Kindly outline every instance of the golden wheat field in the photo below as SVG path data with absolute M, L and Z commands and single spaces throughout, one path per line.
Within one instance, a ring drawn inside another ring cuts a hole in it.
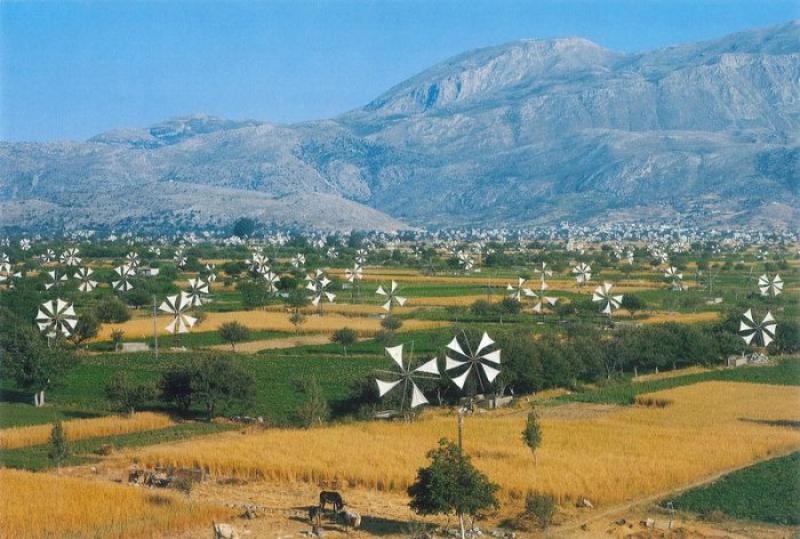
M 224 322 L 237 321 L 254 330 L 265 330 L 291 332 L 295 329 L 289 320 L 289 315 L 285 312 L 257 311 L 233 311 L 231 312 L 216 312 L 208 313 L 206 319 L 194 328 L 195 332 L 217 330 Z M 300 333 L 328 333 L 347 326 L 355 330 L 362 336 L 373 336 L 380 328 L 380 321 L 377 317 L 347 316 L 327 310 L 325 305 L 322 316 L 314 315 L 308 316 L 305 322 L 300 328 Z M 117 330 L 123 331 L 126 339 L 150 337 L 153 332 L 153 320 L 149 317 L 140 317 L 118 324 L 103 324 L 95 340 L 110 340 L 112 331 Z M 416 320 L 407 320 L 403 326 L 402 331 L 411 331 L 446 326 L 446 322 Z M 170 323 L 170 316 L 157 316 L 156 327 L 160 335 L 167 334 L 165 327 Z
M 212 519 L 222 520 L 230 516 L 230 511 L 221 507 L 189 502 L 182 495 L 161 491 L 157 493 L 143 489 L 110 483 L 0 468 L 0 492 L 5 493 L 0 499 L 0 535 L 5 539 L 21 539 L 50 537 L 59 539 L 92 537 L 115 538 L 162 538 L 210 523 Z
M 465 449 L 474 459 L 476 465 L 502 486 L 506 500 L 518 499 L 531 488 L 553 493 L 562 502 L 584 496 L 599 504 L 610 504 L 672 489 L 717 472 L 800 447 L 800 431 L 745 420 L 800 420 L 800 388 L 735 383 L 709 382 L 652 394 L 652 398 L 667 399 L 671 404 L 663 408 L 649 407 L 618 408 L 594 417 L 542 417 L 543 442 L 535 465 L 530 452 L 519 439 L 525 420 L 525 411 L 506 411 L 470 417 L 465 422 Z M 413 480 L 416 469 L 425 463 L 424 454 L 443 436 L 455 438 L 455 417 L 433 413 L 414 423 L 366 422 L 305 431 L 281 430 L 250 434 L 226 433 L 196 441 L 156 447 L 136 455 L 145 464 L 202 465 L 213 474 L 290 481 L 314 481 L 337 478 L 349 485 L 402 492 Z
M 140 412 L 131 417 L 127 416 L 113 416 L 85 419 L 76 419 L 63 422 L 66 435 L 71 440 L 77 440 L 94 437 L 119 435 L 142 431 L 166 428 L 175 424 L 167 415 L 149 412 Z M 9 449 L 47 443 L 52 430 L 52 425 L 48 424 L 8 428 L 0 430 L 0 449 Z

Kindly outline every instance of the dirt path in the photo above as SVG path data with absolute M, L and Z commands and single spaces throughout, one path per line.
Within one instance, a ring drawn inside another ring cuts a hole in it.
M 291 337 L 257 340 L 240 343 L 236 346 L 236 352 L 254 353 L 263 350 L 292 348 L 297 346 L 310 345 L 317 345 L 330 343 L 330 338 L 326 335 L 300 335 Z M 211 349 L 230 351 L 231 349 L 230 345 L 224 344 L 210 346 Z
M 580 538 L 597 536 L 601 528 L 604 533 L 610 528 L 618 528 L 619 536 L 625 536 L 636 531 L 641 531 L 638 522 L 648 517 L 656 519 L 656 525 L 663 530 L 669 517 L 665 512 L 655 515 L 650 507 L 657 501 L 697 487 L 709 484 L 726 475 L 742 469 L 796 452 L 797 448 L 776 454 L 767 459 L 724 470 L 679 487 L 603 509 L 598 512 L 584 510 L 574 517 L 574 521 L 566 523 L 551 530 L 547 537 Z M 754 536 L 750 525 L 744 535 L 727 530 L 723 530 L 703 522 L 691 521 L 690 528 L 703 528 L 709 533 L 708 537 L 725 537 L 733 539 L 749 539 Z M 790 537 L 792 533 L 788 528 L 777 528 L 753 525 L 761 530 L 758 537 Z M 637 523 L 632 529 L 626 525 L 618 526 L 613 523 L 620 519 L 625 519 L 627 524 Z M 675 528 L 683 526 L 680 515 L 676 516 Z M 697 535 L 697 537 L 704 537 L 707 535 Z

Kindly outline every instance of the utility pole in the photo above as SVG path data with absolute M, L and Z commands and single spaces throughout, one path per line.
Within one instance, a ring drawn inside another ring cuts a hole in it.
M 157 325 L 157 321 L 156 317 L 157 313 L 157 300 L 155 295 L 153 295 L 153 328 L 154 344 L 155 358 L 157 362 L 159 355 L 158 342 Z

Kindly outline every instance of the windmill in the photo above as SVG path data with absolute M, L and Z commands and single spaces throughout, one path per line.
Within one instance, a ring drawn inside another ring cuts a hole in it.
M 534 271 L 535 273 L 539 274 L 541 280 L 544 281 L 548 277 L 552 276 L 553 271 L 548 268 L 548 264 L 546 262 L 542 262 L 539 267 L 535 268 Z
M 578 264 L 572 269 L 572 273 L 574 274 L 576 281 L 579 286 L 584 286 L 591 280 L 592 274 L 592 268 L 587 264 L 583 262 Z
M 43 264 L 47 264 L 52 262 L 54 261 L 56 257 L 55 252 L 51 249 L 47 248 L 45 252 L 40 255 L 39 256 L 40 260 Z
M 407 302 L 407 298 L 398 295 L 399 289 L 398 285 L 393 279 L 390 286 L 386 290 L 381 284 L 376 291 L 376 294 L 385 298 L 385 302 L 381 305 L 383 309 L 390 313 L 393 306 L 402 306 Z
M 772 296 L 774 297 L 782 293 L 784 284 L 779 274 L 776 274 L 771 280 L 766 273 L 758 278 L 758 286 L 762 296 Z
M 130 267 L 134 269 L 138 269 L 140 262 L 140 257 L 138 253 L 134 251 L 130 251 L 126 256 L 126 262 Z
M 446 371 L 456 371 L 460 373 L 450 379 L 458 388 L 463 390 L 464 385 L 471 372 L 475 372 L 481 391 L 485 391 L 484 379 L 490 386 L 500 372 L 501 354 L 500 348 L 489 351 L 496 343 L 484 332 L 477 348 L 473 351 L 464 335 L 467 351 L 463 349 L 456 337 L 447 345 L 447 349 L 455 353 L 455 359 L 446 354 Z
M 20 249 L 23 251 L 29 251 L 31 248 L 31 241 L 26 238 L 22 238 L 24 239 L 20 239 L 19 244 Z
M 48 301 L 40 305 L 36 318 L 36 322 L 40 330 L 49 338 L 54 338 L 60 336 L 69 337 L 74 331 L 78 321 L 72 304 L 59 298 L 57 299 Z
M 187 258 L 185 255 L 182 247 L 179 247 L 175 252 L 173 259 L 177 267 L 181 268 L 185 267 L 187 262 Z
M 189 296 L 184 291 L 179 294 L 167 296 L 164 302 L 160 305 L 159 309 L 172 315 L 173 319 L 166 328 L 166 331 L 172 334 L 179 333 L 179 334 L 186 333 L 191 329 L 198 320 L 184 312 L 189 308 L 191 300 Z
M 118 291 L 125 292 L 133 289 L 134 287 L 130 280 L 135 274 L 135 270 L 127 264 L 122 264 L 122 265 L 115 267 L 114 270 L 118 277 L 118 279 L 112 282 L 113 289 Z
M 188 279 L 189 289 L 186 293 L 186 297 L 191 307 L 196 307 L 201 306 L 204 298 L 202 297 L 209 293 L 209 287 L 207 283 L 198 278 Z
M 355 261 L 358 266 L 363 266 L 365 263 L 368 255 L 368 251 L 364 248 L 360 248 L 356 250 L 355 257 Z
M 335 247 L 331 247 L 327 249 L 326 253 L 326 257 L 330 259 L 337 259 L 339 255 L 338 251 Z
M 525 286 L 526 281 L 523 277 L 519 277 L 516 285 L 508 284 L 506 288 L 509 293 L 509 297 L 521 303 L 524 297 L 530 297 L 534 295 L 531 289 Z
M 268 257 L 258 252 L 252 253 L 250 264 L 250 268 L 253 273 L 257 274 L 262 275 L 266 273 L 270 270 Z
M 205 264 L 205 279 L 209 284 L 215 282 L 216 278 L 216 265 L 212 263 Z
M 359 297 L 361 293 L 361 288 L 360 283 L 363 278 L 363 271 L 362 267 L 355 263 L 352 268 L 348 268 L 345 270 L 345 274 L 347 281 L 351 283 L 351 298 L 353 302 L 355 302 L 356 294 L 356 287 L 358 287 Z
M 79 256 L 79 251 L 76 247 L 67 249 L 61 254 L 60 259 L 61 263 L 67 266 L 78 266 L 82 260 Z
M 68 278 L 66 274 L 59 273 L 57 270 L 53 270 L 46 273 L 50 277 L 50 282 L 44 284 L 46 290 L 50 290 L 52 288 L 60 285 L 68 280 Z
M 403 356 L 403 343 L 397 346 L 384 348 L 386 352 L 397 365 L 398 370 L 382 370 L 376 371 L 390 380 L 384 380 L 380 378 L 375 378 L 380 397 L 383 397 L 400 385 L 402 389 L 402 398 L 399 411 L 404 412 L 407 400 L 411 409 L 429 402 L 417 385 L 417 380 L 439 380 L 439 371 L 436 357 L 412 369 L 413 357 L 413 352 L 404 363 Z
M 757 323 L 754 319 L 752 313 L 752 309 L 748 309 L 743 315 L 739 328 L 739 332 L 746 344 L 751 345 L 751 344 L 766 347 L 775 339 L 776 325 L 776 321 L 769 310 L 761 322 Z
M 557 297 L 547 296 L 546 291 L 549 287 L 549 286 L 542 277 L 539 288 L 535 291 L 532 291 L 532 297 L 536 297 L 536 303 L 532 310 L 537 313 L 544 314 L 543 307 L 546 304 L 554 307 L 558 299 Z
M 610 292 L 613 287 L 612 283 L 605 282 L 596 288 L 592 297 L 592 301 L 601 305 L 601 312 L 608 315 L 610 317 L 614 311 L 620 307 L 623 299 L 623 295 L 614 295 Z
M 298 253 L 292 257 L 290 261 L 291 265 L 295 268 L 298 269 L 305 266 L 306 260 L 305 254 Z
M 310 291 L 312 299 L 311 300 L 312 305 L 319 306 L 321 313 L 322 305 L 322 301 L 323 297 L 331 303 L 333 302 L 336 296 L 334 293 L 328 292 L 325 289 L 329 286 L 331 282 L 321 269 L 317 269 L 315 274 L 307 274 L 306 280 L 307 282 L 306 289 Z
M 94 272 L 90 267 L 85 267 L 83 268 L 79 268 L 75 274 L 74 277 L 79 280 L 78 289 L 83 292 L 88 292 L 94 290 L 98 283 L 91 278 Z
M 464 272 L 469 272 L 473 271 L 475 263 L 474 260 L 470 254 L 464 251 L 459 251 L 457 254 L 458 262 L 462 265 Z
M 278 284 L 280 281 L 279 275 L 271 271 L 268 271 L 262 275 L 267 284 L 267 287 L 270 293 L 276 293 L 278 290 Z
M 675 291 L 680 291 L 684 290 L 683 281 L 683 274 L 675 266 L 670 266 L 665 270 L 664 277 L 670 281 L 672 289 Z
M 9 288 L 13 288 L 13 284 L 11 279 L 16 278 L 22 278 L 22 272 L 15 272 L 8 256 L 4 252 L 0 257 L 0 283 L 7 283 Z

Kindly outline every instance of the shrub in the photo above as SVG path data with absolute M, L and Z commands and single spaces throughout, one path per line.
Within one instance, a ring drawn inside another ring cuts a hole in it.
M 543 529 L 547 529 L 552 522 L 556 512 L 556 502 L 555 497 L 550 494 L 535 492 L 531 492 L 526 495 L 525 506 L 525 513 L 527 517 L 534 518 Z
M 108 295 L 98 302 L 95 308 L 95 314 L 100 321 L 106 323 L 121 323 L 129 320 L 131 316 L 128 307 L 118 298 L 112 295 Z

